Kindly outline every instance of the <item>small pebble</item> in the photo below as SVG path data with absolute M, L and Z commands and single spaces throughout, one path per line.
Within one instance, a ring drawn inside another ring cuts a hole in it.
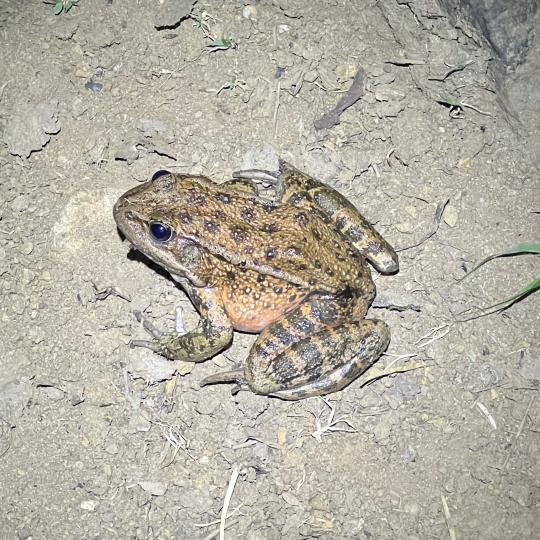
M 342 64 L 338 65 L 335 69 L 335 73 L 340 81 L 346 81 L 352 79 L 356 74 L 358 68 L 355 64 L 351 64 L 347 63 L 348 64 Z
M 28 255 L 32 253 L 34 246 L 32 242 L 26 242 L 22 244 L 21 248 L 21 252 L 26 255 Z
M 103 85 L 100 83 L 96 82 L 92 80 L 90 80 L 85 83 L 85 88 L 97 94 L 101 92 L 103 89 Z
M 136 414 L 130 418 L 128 425 L 128 429 L 130 433 L 147 432 L 151 429 L 151 425 L 150 421 L 140 414 Z
M 174 363 L 160 357 L 148 355 L 143 357 L 137 357 L 133 358 L 128 366 L 128 370 L 134 378 L 141 378 L 153 382 L 158 382 L 172 378 L 176 369 Z
M 168 488 L 167 484 L 163 482 L 155 481 L 140 481 L 138 483 L 141 488 L 152 495 L 157 496 L 161 496 L 165 494 Z
M 412 233 L 413 229 L 413 225 L 409 222 L 402 222 L 397 224 L 396 225 L 396 229 L 401 233 L 408 234 Z
M 413 502 L 405 502 L 403 508 L 403 509 L 406 513 L 415 515 L 419 514 L 420 510 L 420 509 L 419 505 Z
M 443 218 L 446 224 L 451 227 L 455 227 L 458 221 L 458 212 L 456 208 L 450 205 L 448 205 L 445 209 L 443 214 Z
M 90 511 L 94 511 L 97 505 L 97 502 L 93 500 L 86 500 L 81 502 L 80 507 L 84 510 Z
M 247 5 L 243 8 L 242 12 L 242 16 L 247 19 L 252 20 L 256 20 L 257 18 L 257 9 L 255 6 Z
M 108 454 L 113 455 L 118 454 L 119 450 L 118 445 L 114 443 L 112 443 L 105 447 L 105 450 Z

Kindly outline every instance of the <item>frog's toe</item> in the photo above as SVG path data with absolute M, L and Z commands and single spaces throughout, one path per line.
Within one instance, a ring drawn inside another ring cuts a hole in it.
M 237 388 L 236 393 L 241 390 L 248 387 L 245 381 L 244 370 L 239 368 L 240 369 L 236 369 L 224 372 L 217 373 L 209 376 L 205 378 L 199 383 L 201 387 L 214 384 L 227 383 L 237 383 L 233 391 Z
M 142 323 L 144 329 L 153 337 L 157 339 L 165 335 L 165 332 L 162 331 L 149 321 L 144 314 L 140 311 L 133 311 L 134 315 L 138 322 Z
M 238 179 L 245 179 L 264 184 L 273 186 L 278 183 L 279 172 L 274 172 L 265 170 L 255 169 L 236 171 L 232 173 L 233 178 Z
M 133 348 L 140 347 L 149 349 L 157 353 L 161 353 L 161 346 L 157 340 L 149 341 L 151 340 L 130 340 L 130 347 Z

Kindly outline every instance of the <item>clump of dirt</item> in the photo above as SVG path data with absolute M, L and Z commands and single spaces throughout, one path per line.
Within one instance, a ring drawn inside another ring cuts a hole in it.
M 462 283 L 457 281 L 482 258 L 519 242 L 539 240 L 538 123 L 518 121 L 533 103 L 524 93 L 535 68 L 522 63 L 504 100 L 488 69 L 491 52 L 468 25 L 455 25 L 435 3 L 265 1 L 240 4 L 180 3 L 174 24 L 155 25 L 161 15 L 149 4 L 82 0 L 68 12 L 55 17 L 50 3 L 7 3 L 2 7 L 1 129 L 0 230 L 0 458 L 1 538 L 211 538 L 224 520 L 225 538 L 537 538 L 538 478 L 539 296 L 532 295 L 504 312 L 464 322 L 459 321 L 512 294 L 539 273 L 537 257 L 494 260 Z M 188 299 L 163 272 L 127 251 L 112 220 L 112 206 L 119 195 L 160 169 L 204 174 L 219 181 L 276 153 L 346 195 L 400 252 L 400 274 L 377 277 L 379 297 L 369 316 L 385 319 L 392 329 L 392 344 L 376 367 L 398 372 L 366 383 L 371 373 L 333 396 L 290 403 L 242 392 L 233 397 L 228 386 L 198 387 L 201 379 L 244 360 L 254 336 L 236 335 L 232 349 L 203 364 L 182 366 L 178 374 L 149 351 L 129 348 L 129 341 L 146 335 L 132 313 L 142 311 L 159 326 L 173 328 L 175 308 L 181 307 L 188 330 L 199 320 Z M 362 96 L 339 113 L 339 123 L 314 126 L 348 92 L 360 68 L 366 72 Z

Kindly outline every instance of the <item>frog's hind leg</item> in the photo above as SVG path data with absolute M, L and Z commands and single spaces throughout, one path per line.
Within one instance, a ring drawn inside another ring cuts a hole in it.
M 397 254 L 384 238 L 380 234 L 359 212 L 344 196 L 329 186 L 300 171 L 285 161 L 279 160 L 279 171 L 275 172 L 256 170 L 240 171 L 232 174 L 236 179 L 248 179 L 274 186 L 277 200 L 297 207 L 316 206 L 331 220 L 344 237 L 348 239 L 361 254 L 381 273 L 396 273 L 399 267 Z
M 334 328 L 328 328 L 293 344 L 275 357 L 262 369 L 257 365 L 262 359 L 249 358 L 245 372 L 245 380 L 253 392 L 289 400 L 295 400 L 328 394 L 342 389 L 358 377 L 376 361 L 388 346 L 390 339 L 389 329 L 385 323 L 379 320 L 363 320 L 359 322 L 344 323 Z
M 248 178 L 234 178 L 225 182 L 221 183 L 220 186 L 225 186 L 229 189 L 241 195 L 250 196 L 257 195 L 258 193 L 257 185 L 252 181 Z
M 280 161 L 280 172 L 279 179 L 280 183 L 281 201 L 298 206 L 303 206 L 308 201 L 317 206 L 330 218 L 337 228 L 374 267 L 381 273 L 394 273 L 399 270 L 397 253 L 381 235 L 344 196 L 329 186 L 300 171 L 284 161 Z

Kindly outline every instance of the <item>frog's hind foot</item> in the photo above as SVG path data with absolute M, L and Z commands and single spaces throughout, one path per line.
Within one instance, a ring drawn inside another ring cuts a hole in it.
M 232 174 L 233 178 L 236 179 L 248 180 L 253 182 L 260 183 L 267 186 L 273 186 L 277 184 L 280 173 L 279 171 L 270 171 L 258 169 L 247 169 L 249 170 L 234 171 Z
M 212 384 L 235 383 L 242 388 L 239 389 L 247 388 L 246 381 L 244 377 L 244 370 L 239 368 L 240 369 L 233 369 L 229 371 L 223 371 L 220 373 L 215 373 L 204 378 L 199 384 L 201 386 L 207 386 Z

